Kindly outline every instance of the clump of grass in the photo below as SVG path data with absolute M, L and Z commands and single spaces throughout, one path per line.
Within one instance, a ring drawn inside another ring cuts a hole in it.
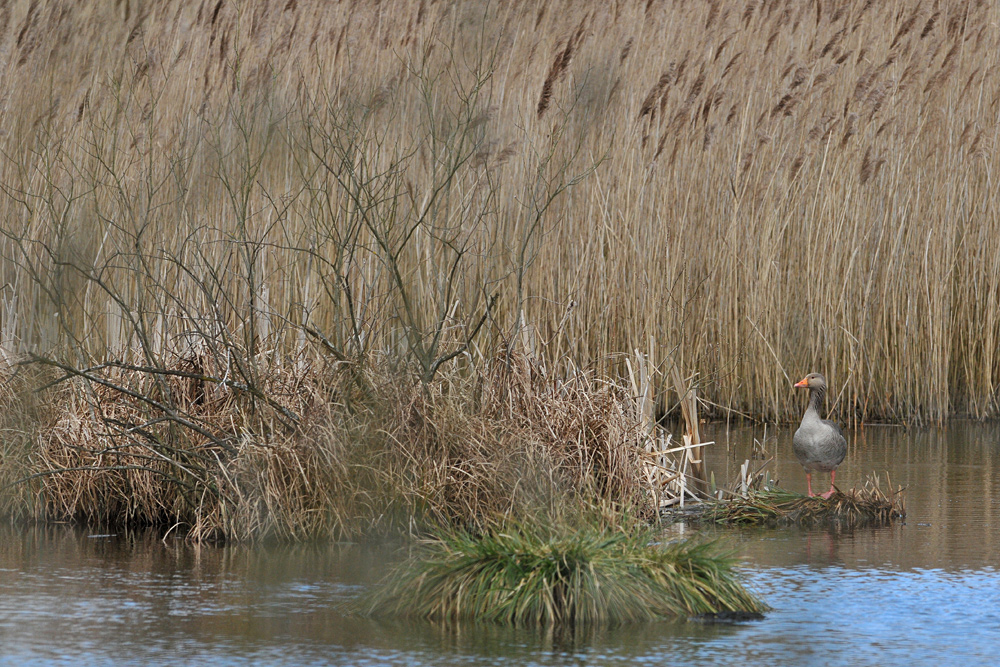
M 360 607 L 363 613 L 374 616 L 408 617 L 447 621 L 471 619 L 517 626 L 617 624 L 727 612 L 762 613 L 767 607 L 739 583 L 733 570 L 733 558 L 714 543 L 683 541 L 662 545 L 653 529 L 610 529 L 593 525 L 579 530 L 540 528 L 521 523 L 478 535 L 460 531 L 446 531 L 420 545 L 414 557 L 397 567 Z
M 831 523 L 849 527 L 876 525 L 886 525 L 906 514 L 902 488 L 886 493 L 881 489 L 877 478 L 872 478 L 862 487 L 852 489 L 845 493 L 837 493 L 829 499 L 806 496 L 774 487 L 750 491 L 744 496 L 720 502 L 704 515 L 706 519 L 720 524 L 741 525 L 813 525 Z

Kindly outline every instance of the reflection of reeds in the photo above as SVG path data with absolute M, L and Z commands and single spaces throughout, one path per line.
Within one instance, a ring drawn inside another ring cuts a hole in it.
M 807 525 L 834 524 L 846 527 L 889 524 L 894 520 L 905 517 L 905 507 L 902 488 L 883 492 L 878 477 L 872 477 L 860 489 L 854 488 L 844 493 L 837 493 L 828 500 L 817 497 L 809 497 L 775 488 L 749 491 L 745 496 L 719 502 L 705 512 L 705 519 L 721 524 L 740 525 Z
M 714 544 L 687 542 L 658 545 L 654 531 L 634 527 L 618 530 L 593 527 L 553 530 L 538 525 L 518 524 L 477 537 L 463 532 L 450 532 L 423 543 L 411 560 L 399 566 L 362 606 L 362 612 L 375 616 L 410 617 L 449 621 L 468 619 L 489 621 L 518 626 L 613 624 L 725 612 L 761 613 L 766 607 L 738 583 L 732 569 L 733 561 Z

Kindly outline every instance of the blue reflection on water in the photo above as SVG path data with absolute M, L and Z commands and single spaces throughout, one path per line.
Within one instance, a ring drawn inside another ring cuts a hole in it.
M 750 571 L 747 576 L 752 586 L 775 608 L 762 623 L 743 625 L 732 633 L 701 641 L 680 639 L 706 664 L 727 664 L 736 648 L 752 664 L 773 660 L 783 664 L 859 665 L 870 664 L 944 665 L 951 664 L 996 664 L 996 651 L 1000 644 L 1000 577 L 995 570 L 948 572 L 941 570 L 896 571 L 803 566 Z
M 36 665 L 171 664 L 240 665 L 244 664 L 429 665 L 578 665 L 669 664 L 704 665 L 759 664 L 886 665 L 995 664 L 1000 639 L 1000 574 L 993 568 L 959 571 L 920 569 L 905 571 L 803 565 L 745 569 L 747 580 L 774 608 L 763 621 L 733 624 L 671 623 L 600 631 L 583 637 L 554 637 L 535 632 L 476 627 L 447 630 L 426 624 L 384 624 L 336 615 L 336 602 L 359 592 L 356 585 L 299 578 L 257 589 L 232 579 L 178 582 L 176 577 L 120 572 L 118 580 L 106 577 L 100 591 L 87 585 L 101 574 L 88 567 L 79 572 L 21 572 L 21 586 L 11 586 L 13 571 L 5 568 L 0 605 L 0 664 Z M 217 598 L 204 605 L 206 591 Z

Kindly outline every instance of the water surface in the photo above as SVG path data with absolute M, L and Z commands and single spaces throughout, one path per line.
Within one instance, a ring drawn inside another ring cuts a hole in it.
M 378 577 L 397 552 L 354 545 L 306 545 L 259 548 L 194 546 L 148 533 L 101 534 L 67 526 L 0 528 L 0 665 L 257 665 L 576 665 L 675 664 L 887 665 L 994 665 L 1000 641 L 1000 572 L 997 568 L 1000 504 L 1000 472 L 997 457 L 1000 429 L 962 422 L 945 430 L 913 431 L 889 427 L 873 427 L 851 434 L 850 454 L 838 474 L 838 487 L 848 488 L 872 472 L 889 473 L 894 484 L 906 485 L 907 521 L 879 529 L 757 529 L 716 531 L 739 549 L 747 583 L 774 608 L 762 621 L 732 624 L 664 623 L 577 633 L 545 633 L 469 625 L 451 629 L 424 623 L 382 623 L 346 616 L 337 611 Z M 787 488 L 804 491 L 804 476 L 791 455 L 790 432 L 719 428 L 708 429 L 717 442 L 707 454 L 709 466 L 721 481 L 735 474 L 761 441 L 773 475 Z M 691 528 L 675 527 L 674 534 L 691 534 Z

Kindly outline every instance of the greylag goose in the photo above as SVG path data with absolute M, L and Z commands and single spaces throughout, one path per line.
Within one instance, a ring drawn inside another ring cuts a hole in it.
M 840 427 L 832 421 L 821 419 L 820 412 L 827 390 L 827 385 L 824 376 L 818 373 L 811 373 L 793 386 L 797 388 L 808 388 L 810 392 L 810 400 L 799 427 L 793 436 L 793 451 L 806 472 L 808 496 L 814 496 L 811 486 L 811 474 L 816 471 L 830 472 L 830 490 L 820 496 L 828 500 L 835 492 L 834 482 L 836 469 L 846 456 L 847 442 Z

